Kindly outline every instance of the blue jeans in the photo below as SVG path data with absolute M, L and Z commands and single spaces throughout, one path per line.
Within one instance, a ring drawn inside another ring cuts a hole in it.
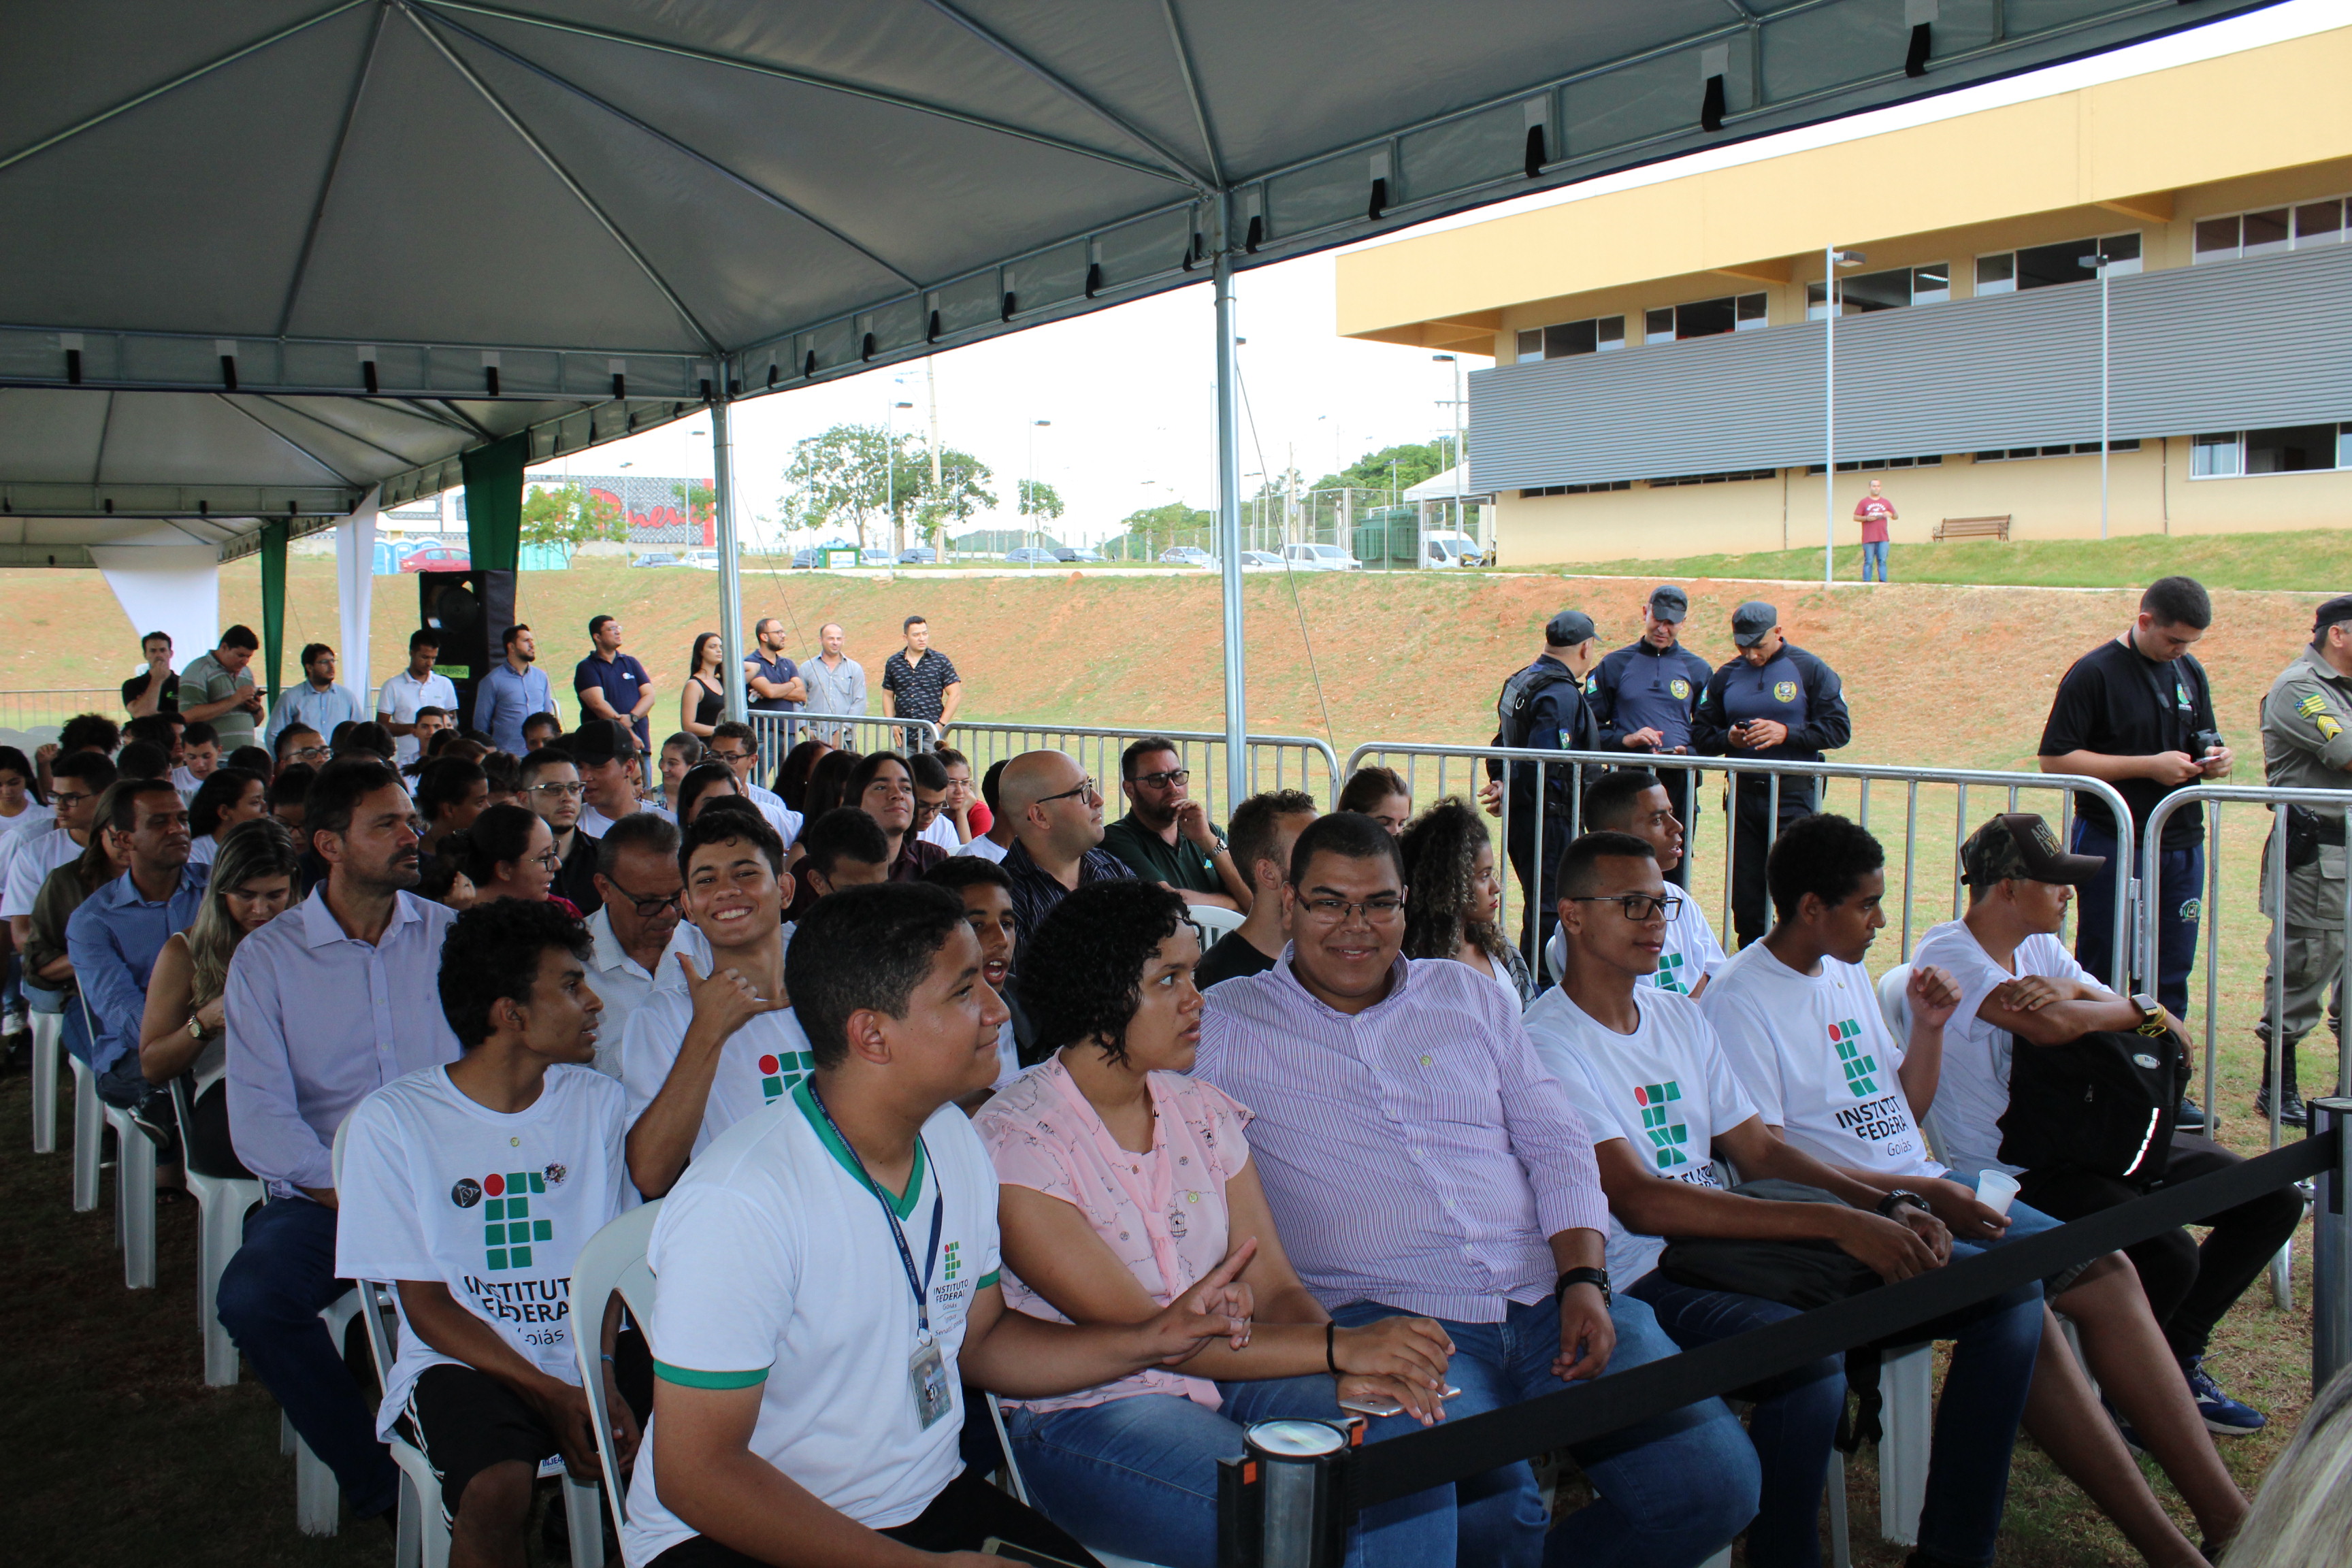
M 1333 1379 L 1318 1375 L 1218 1384 L 1223 1408 L 1213 1411 L 1177 1394 L 1150 1394 L 1110 1400 L 1101 1405 L 1042 1414 L 1007 1407 L 1004 1415 L 1014 1455 L 1034 1507 L 1088 1546 L 1176 1568 L 1217 1568 L 1218 1459 L 1243 1454 L 1242 1429 L 1254 1422 L 1287 1417 L 1338 1418 Z M 1349 1568 L 1442 1568 L 1455 1562 L 1455 1527 L 1448 1500 L 1427 1492 L 1367 1514 L 1349 1533 Z
M 2158 971 L 2152 989 L 2158 1001 L 2179 1017 L 2188 1016 L 2188 977 L 2195 963 L 2205 877 L 2205 850 L 2201 843 L 2186 848 L 2165 850 L 2159 854 L 2160 886 L 2154 911 L 2158 935 Z M 2075 957 L 2081 965 L 2108 988 L 2127 994 L 2130 984 L 2109 973 L 2113 930 L 2116 841 L 2104 827 L 2094 826 L 2078 816 L 2073 827 L 2074 852 L 2107 858 L 2107 865 L 2079 889 L 2074 908 L 2076 923 Z
M 1447 1497 L 1458 1511 L 1455 1560 L 1468 1568 L 1511 1564 L 1511 1568 L 1696 1568 L 1730 1542 L 1756 1513 L 1760 1476 L 1754 1450 L 1721 1401 L 1709 1399 L 1589 1446 L 1577 1458 L 1600 1499 L 1550 1527 L 1530 1463 L 1522 1461 L 1364 1512 L 1368 1530 L 1423 1499 Z M 1563 1388 L 1549 1368 L 1559 1352 L 1558 1302 L 1549 1298 L 1531 1305 L 1509 1304 L 1502 1323 L 1444 1323 L 1456 1348 L 1448 1376 L 1463 1392 L 1448 1403 L 1448 1417 L 1459 1420 Z M 1618 1340 L 1609 1368 L 1623 1371 L 1677 1352 L 1645 1304 L 1620 1295 L 1610 1310 Z M 1335 1319 L 1351 1327 L 1402 1313 L 1375 1302 L 1357 1302 L 1337 1310 Z M 1370 1420 L 1367 1440 L 1381 1441 L 1422 1429 L 1410 1415 Z
M 246 1218 L 242 1244 L 225 1269 L 217 1293 L 217 1318 L 312 1452 L 331 1468 L 354 1516 L 364 1518 L 386 1511 L 395 1503 L 398 1474 L 383 1444 L 374 1436 L 375 1414 L 318 1314 L 352 1287 L 333 1271 L 337 1212 L 305 1197 L 274 1198 Z
M 1873 580 L 1874 564 L 1876 580 L 1884 583 L 1891 580 L 1888 575 L 1888 541 L 1864 542 L 1862 545 L 1862 581 L 1868 582 Z

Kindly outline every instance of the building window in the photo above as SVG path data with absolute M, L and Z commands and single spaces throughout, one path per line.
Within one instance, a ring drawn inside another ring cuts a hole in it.
M 1526 499 L 1629 490 L 1632 483 L 1626 480 L 1582 483 L 1534 488 L 1522 488 L 1517 492 L 1520 499 Z
M 1645 481 L 1649 489 L 1777 479 L 1780 471 L 1774 468 L 1717 473 L 1651 479 Z
M 1624 345 L 1624 317 L 1620 315 L 1555 324 L 1538 329 L 1520 330 L 1517 333 L 1517 358 L 1519 363 L 1622 349 Z
M 2099 443 L 2089 442 L 1979 451 L 1974 454 L 1974 460 L 1979 463 L 2098 454 Z M 2136 438 L 2110 441 L 2108 449 L 2112 452 L 2132 452 L 2140 449 L 2140 441 Z
M 2194 227 L 2193 262 L 2199 263 L 2342 243 L 2347 234 L 2347 199 L 2330 198 L 2320 201 L 2198 219 Z
M 1975 292 L 1980 296 L 2090 280 L 2098 276 L 2095 268 L 2084 265 L 2084 258 L 2104 255 L 2111 276 L 2136 274 L 2142 269 L 2141 236 L 2133 232 L 2079 239 L 1977 257 Z
M 1943 459 L 1940 455 L 1913 456 L 1843 461 L 1837 464 L 1837 471 L 1842 473 L 1941 466 Z M 1822 470 L 1822 465 L 1811 465 L 1806 470 L 1809 476 L 1820 474 Z
M 2200 435 L 2193 439 L 2191 478 L 2206 478 L 2352 469 L 2352 422 Z
M 1767 295 L 1759 293 L 1688 302 L 1670 307 L 1654 308 L 1645 311 L 1645 342 L 1656 343 L 1761 329 L 1768 325 Z
M 1949 295 L 1950 264 L 1941 262 L 1842 278 L 1839 284 L 1841 317 L 1948 300 Z M 1807 320 L 1821 320 L 1826 313 L 1824 283 L 1814 282 L 1807 284 Z

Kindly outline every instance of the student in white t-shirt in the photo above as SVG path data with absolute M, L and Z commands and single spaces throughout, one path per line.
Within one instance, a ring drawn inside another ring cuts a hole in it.
M 1013 1014 L 1018 1003 L 1006 988 L 1012 960 L 1021 937 L 1011 900 L 1011 879 L 999 864 L 971 857 L 954 856 L 926 871 L 920 880 L 947 888 L 963 900 L 969 922 L 982 949 L 982 978 L 1007 1004 L 1009 1016 L 1001 1030 L 998 1044 L 999 1069 L 989 1093 L 1003 1089 L 1022 1074 L 1018 1046 L 1021 1031 Z M 966 1104 L 965 1109 L 976 1113 L 987 1097 L 982 1094 Z
M 809 1045 L 788 1005 L 782 920 L 793 883 L 782 869 L 783 847 L 772 829 L 752 812 L 740 811 L 701 813 L 682 837 L 679 853 L 687 922 L 709 944 L 708 970 L 681 954 L 675 958 L 686 985 L 653 988 L 629 1022 L 622 1048 L 622 1071 L 632 1122 L 627 1140 L 630 1170 L 640 1190 L 655 1197 L 668 1192 L 689 1160 L 734 1122 L 782 1101 L 814 1065 Z
M 1055 1325 L 1006 1309 L 999 1281 L 996 1176 L 980 1139 L 957 1104 L 992 1081 L 1004 1007 L 981 977 L 982 953 L 961 900 L 942 888 L 894 883 L 844 890 L 810 912 L 793 947 L 788 983 L 821 1063 L 776 1113 L 741 1121 L 694 1163 L 664 1204 L 647 1256 L 662 1289 L 648 1332 L 655 1359 L 655 1412 L 636 1462 L 623 1552 L 634 1568 L 735 1568 L 739 1564 L 898 1561 L 904 1546 L 984 1568 L 977 1549 L 991 1535 L 1076 1563 L 1085 1551 L 1039 1515 L 964 1469 L 958 1456 L 965 1383 L 1033 1399 L 1094 1386 L 1157 1364 L 1185 1360 L 1212 1339 L 1246 1340 L 1247 1290 L 1232 1283 L 1251 1255 L 1246 1242 L 1167 1307 L 1131 1325 Z
M 1953 977 L 1931 963 L 1915 963 L 1907 995 L 1912 1030 L 1900 1051 L 1885 1026 L 1863 961 L 1884 923 L 1884 850 L 1866 831 L 1843 817 L 1822 814 L 1790 826 L 1773 846 L 1768 875 L 1776 922 L 1765 938 L 1738 953 L 1710 985 L 1701 1005 L 1764 1120 L 1790 1141 L 1882 1191 L 1915 1192 L 1952 1231 L 1957 1253 L 2046 1232 L 2058 1221 L 2021 1201 L 2003 1216 L 1982 1204 L 1928 1154 L 1915 1116 L 1934 1100 L 1942 1065 L 1944 1029 L 1960 997 Z M 2040 1363 L 2024 1419 L 2027 1431 L 2151 1563 L 2195 1563 L 2195 1549 L 2154 1499 L 2058 1330 L 2045 1313 Z M 2119 1256 L 2109 1255 L 2044 1279 L 2044 1296 L 2079 1326 L 2090 1370 L 2129 1413 L 2156 1404 L 2146 1368 L 2161 1361 L 2139 1278 Z M 2209 1541 L 2225 1541 L 2242 1518 L 2244 1500 L 2179 1431 L 2177 1413 L 2138 1434 L 2169 1471 L 2202 1479 L 2183 1489 Z
M 1783 1302 L 1683 1284 L 1655 1268 L 1664 1237 L 1830 1241 L 1890 1281 L 1937 1268 L 1950 1256 L 1949 1231 L 1921 1206 L 1893 1197 L 1772 1136 L 1741 1088 L 1696 1003 L 1639 984 L 1654 970 L 1665 933 L 1663 902 L 1674 895 L 1644 838 L 1607 831 L 1573 840 L 1560 860 L 1559 913 L 1569 958 L 1559 987 L 1540 996 L 1525 1019 L 1531 1041 L 1586 1118 L 1612 1217 L 1609 1251 L 1612 1287 L 1650 1304 L 1667 1334 L 1686 1350 L 1799 1315 Z M 1939 1563 L 1980 1561 L 1999 1531 L 2009 1459 L 2042 1329 L 2039 1289 L 2028 1285 L 1922 1330 L 1956 1342 L 1937 1436 L 1940 1443 L 1922 1519 L 1921 1551 Z M 1748 1428 L 1763 1470 L 1760 1510 L 1747 1531 L 1747 1560 L 1757 1568 L 1817 1568 L 1817 1523 L 1826 1461 L 1846 1392 L 1841 1358 L 1831 1357 L 1739 1392 L 1755 1402 Z M 1846 1205 L 1765 1201 L 1719 1192 L 1713 1159 L 1730 1161 L 1743 1180 L 1775 1177 L 1826 1191 Z
M 1606 773 L 1584 792 L 1581 820 L 1586 832 L 1624 832 L 1649 843 L 1662 872 L 1671 872 L 1682 862 L 1685 843 L 1685 826 L 1675 816 L 1670 794 L 1655 773 L 1634 768 Z M 1675 908 L 1667 915 L 1664 946 L 1656 968 L 1640 983 L 1657 989 L 1696 997 L 1728 960 L 1698 898 L 1677 888 Z M 1565 942 L 1557 930 L 1545 949 L 1545 974 L 1555 982 L 1565 969 Z
M 638 1198 L 625 1171 L 625 1107 L 620 1087 L 591 1066 L 602 1005 L 586 975 L 589 944 L 578 923 L 548 902 L 505 900 L 470 909 L 452 925 L 438 975 L 439 1004 L 465 1053 L 458 1061 L 400 1077 L 363 1100 L 346 1121 L 337 1172 L 336 1275 L 395 1284 L 401 1325 L 399 1355 L 388 1374 L 375 1430 L 383 1437 L 402 1429 L 431 1459 L 451 1525 L 452 1564 L 522 1562 L 534 1483 L 543 1462 L 560 1457 L 575 1478 L 598 1476 L 593 1415 L 577 1380 L 573 1334 L 602 1331 L 613 1315 L 598 1305 L 587 1329 L 573 1316 L 570 1277 L 583 1244 Z M 607 1372 L 605 1391 L 617 1451 L 626 1457 L 637 1444 L 637 1423 Z

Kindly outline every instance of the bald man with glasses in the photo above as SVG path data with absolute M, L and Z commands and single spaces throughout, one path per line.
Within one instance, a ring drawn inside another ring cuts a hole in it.
M 1012 882 L 1012 900 L 1023 941 L 1069 892 L 1097 879 L 1131 878 L 1128 866 L 1101 847 L 1105 837 L 1103 792 L 1073 758 L 1058 751 L 1036 751 L 1017 755 L 1006 766 L 999 783 L 1000 798 L 1013 826 L 1014 841 L 1002 863 Z

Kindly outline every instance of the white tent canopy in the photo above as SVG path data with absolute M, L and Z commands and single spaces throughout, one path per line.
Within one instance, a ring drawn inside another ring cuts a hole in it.
M 1468 502 L 1484 502 L 1491 500 L 1491 495 L 1477 489 L 1467 466 L 1448 468 L 1404 490 L 1400 499 L 1406 503 L 1451 502 L 1459 500 Z

